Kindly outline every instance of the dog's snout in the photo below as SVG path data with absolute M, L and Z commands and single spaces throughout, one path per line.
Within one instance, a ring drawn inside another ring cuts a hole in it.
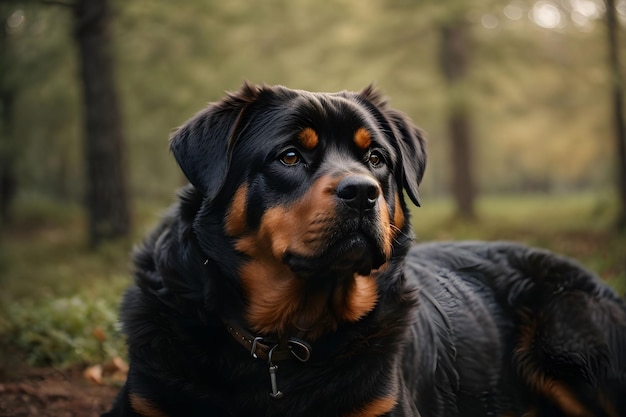
M 380 189 L 377 183 L 371 178 L 364 176 L 347 176 L 340 181 L 337 187 L 336 192 L 337 197 L 342 201 L 350 208 L 360 213 L 373 209 L 380 193 Z

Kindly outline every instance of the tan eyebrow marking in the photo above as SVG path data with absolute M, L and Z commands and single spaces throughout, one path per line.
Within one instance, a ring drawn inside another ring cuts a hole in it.
M 364 150 L 369 148 L 371 144 L 371 136 L 369 132 L 364 128 L 360 128 L 356 130 L 356 131 L 353 138 L 354 141 L 358 147 Z
M 312 149 L 316 147 L 319 143 L 319 139 L 317 133 L 311 127 L 307 127 L 298 134 L 298 138 L 302 145 L 307 149 Z

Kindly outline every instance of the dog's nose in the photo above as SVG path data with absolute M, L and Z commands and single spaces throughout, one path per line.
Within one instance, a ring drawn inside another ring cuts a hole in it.
M 359 213 L 369 210 L 373 208 L 380 193 L 380 189 L 375 180 L 366 176 L 347 176 L 341 180 L 337 186 L 336 195 L 350 208 Z

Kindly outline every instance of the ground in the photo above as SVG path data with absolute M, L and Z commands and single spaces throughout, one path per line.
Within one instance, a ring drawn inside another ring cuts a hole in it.
M 89 381 L 83 376 L 83 370 L 79 368 L 60 370 L 52 368 L 36 368 L 20 364 L 0 365 L 0 417 L 97 417 L 103 412 L 108 410 L 119 388 L 114 386 L 106 385 L 99 385 Z

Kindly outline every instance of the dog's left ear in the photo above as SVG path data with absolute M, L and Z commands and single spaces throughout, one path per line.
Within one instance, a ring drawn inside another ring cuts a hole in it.
M 419 189 L 419 185 L 423 177 L 426 165 L 426 141 L 423 133 L 407 116 L 400 112 L 388 107 L 386 99 L 371 85 L 359 93 L 372 105 L 379 111 L 390 125 L 393 134 L 395 138 L 394 145 L 400 156 L 400 160 L 395 172 L 397 183 L 404 188 L 412 202 L 420 207 Z
M 214 199 L 220 191 L 225 181 L 230 165 L 232 150 L 237 133 L 237 127 L 244 109 L 257 98 L 260 90 L 255 86 L 245 83 L 238 92 L 230 94 L 220 101 L 211 104 L 188 121 L 174 132 L 170 139 L 170 148 L 178 164 L 187 178 L 204 196 L 210 200 Z
M 396 176 L 398 183 L 403 185 L 411 201 L 419 207 L 420 206 L 419 187 L 425 171 L 427 158 L 426 153 L 426 142 L 422 131 L 405 115 L 392 109 L 387 109 L 385 113 L 387 117 L 393 125 L 401 158 L 401 166 L 396 168 Z

